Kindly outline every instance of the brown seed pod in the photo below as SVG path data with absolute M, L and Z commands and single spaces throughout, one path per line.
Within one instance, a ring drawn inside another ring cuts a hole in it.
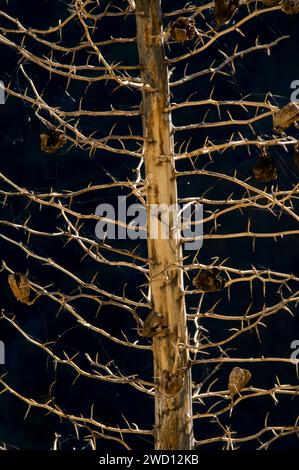
M 27 305 L 31 302 L 29 301 L 30 291 L 30 285 L 28 279 L 25 275 L 18 273 L 14 273 L 16 274 L 10 274 L 8 277 L 8 282 L 12 292 L 15 298 L 22 303 L 27 304 Z
M 214 268 L 208 268 L 206 269 L 201 269 L 194 278 L 192 282 L 195 287 L 202 292 L 213 292 L 221 290 L 225 287 L 225 280 L 222 276 L 220 271 Z
M 269 154 L 265 153 L 261 153 L 257 158 L 257 162 L 253 168 L 253 172 L 254 178 L 258 181 L 267 183 L 269 182 L 277 179 L 277 171 L 274 162 L 272 158 Z
M 171 24 L 169 32 L 172 39 L 176 41 L 182 42 L 187 41 L 193 39 L 196 33 L 196 30 L 194 20 L 184 17 L 179 17 L 175 22 Z
M 282 12 L 283 12 L 289 15 L 298 14 L 299 12 L 299 0 L 282 0 L 282 6 L 281 8 Z
M 279 110 L 273 115 L 273 124 L 274 130 L 278 131 L 279 132 L 283 131 L 292 125 L 296 125 L 297 121 L 299 121 L 299 104 L 295 102 L 290 102 Z
M 144 322 L 143 327 L 140 333 L 141 336 L 146 337 L 152 337 L 164 334 L 167 332 L 168 328 L 167 322 L 165 316 L 160 314 L 160 313 L 153 311 L 147 316 L 147 317 Z
M 238 0 L 215 0 L 215 17 L 217 24 L 217 26 L 220 26 L 228 22 L 231 18 L 236 10 L 238 9 L 240 1 Z
M 40 136 L 41 150 L 48 154 L 56 152 L 59 149 L 63 147 L 66 143 L 66 138 L 62 131 L 55 129 L 51 129 L 46 133 L 41 133 Z
M 299 172 L 299 140 L 294 146 L 294 162 Z
M 166 396 L 172 397 L 176 396 L 182 389 L 184 385 L 185 377 L 184 370 L 180 369 L 173 373 L 167 370 L 164 370 L 162 374 L 161 385 L 164 391 Z
M 251 374 L 248 370 L 240 368 L 241 367 L 236 367 L 231 370 L 229 377 L 228 386 L 228 387 L 232 397 L 236 394 L 237 394 L 247 385 L 251 378 Z

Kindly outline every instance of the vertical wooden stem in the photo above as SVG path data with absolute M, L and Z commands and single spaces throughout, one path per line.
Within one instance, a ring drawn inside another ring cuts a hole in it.
M 163 316 L 168 326 L 164 335 L 155 336 L 153 342 L 154 367 L 155 379 L 158 385 L 155 397 L 155 429 L 156 449 L 171 450 L 188 450 L 193 448 L 192 403 L 191 399 L 192 385 L 188 354 L 185 346 L 188 338 L 184 297 L 183 292 L 182 252 L 174 231 L 170 228 L 175 221 L 170 211 L 170 225 L 167 236 L 164 240 L 160 235 L 156 240 L 148 234 L 148 249 L 151 262 L 150 269 L 150 281 L 152 309 Z M 143 89 L 143 123 L 145 143 L 144 148 L 147 190 L 148 218 L 149 224 L 151 219 L 151 209 L 154 205 L 177 206 L 177 191 L 174 166 L 174 153 L 171 116 L 168 110 L 169 102 L 169 89 L 168 68 L 165 58 L 162 30 L 161 0 L 136 0 L 136 7 L 138 47 L 143 81 L 147 86 Z

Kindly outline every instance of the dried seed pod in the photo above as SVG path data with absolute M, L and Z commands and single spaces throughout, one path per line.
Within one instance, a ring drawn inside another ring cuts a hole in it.
M 165 316 L 157 312 L 153 311 L 147 316 L 147 317 L 144 322 L 142 330 L 141 329 L 140 335 L 144 337 L 152 337 L 164 334 L 167 332 L 168 328 L 167 322 Z
M 193 39 L 196 33 L 196 30 L 194 20 L 184 17 L 179 17 L 175 22 L 171 24 L 169 32 L 172 39 L 176 41 L 182 42 L 187 41 Z
M 299 12 L 299 0 L 282 0 L 282 6 L 281 8 L 282 12 L 283 12 L 289 15 L 298 14 Z
M 30 293 L 30 285 L 28 279 L 25 275 L 18 273 L 14 273 L 16 274 L 10 274 L 8 277 L 8 282 L 12 292 L 15 298 L 22 303 L 26 304 L 30 303 L 29 299 Z
M 294 102 L 290 102 L 279 110 L 273 115 L 273 124 L 274 130 L 278 131 L 279 132 L 283 131 L 292 125 L 296 125 L 297 121 L 299 121 L 299 104 Z
M 247 385 L 250 380 L 251 376 L 251 374 L 248 370 L 240 368 L 241 367 L 236 367 L 231 370 L 229 377 L 228 386 L 228 387 L 232 397 L 236 394 L 237 394 Z
M 225 287 L 225 280 L 222 276 L 220 271 L 214 268 L 208 268 L 206 269 L 201 269 L 193 279 L 193 285 L 198 289 L 203 292 L 213 292 L 221 290 Z
M 294 146 L 294 162 L 299 172 L 299 140 Z
M 240 2 L 239 0 L 215 0 L 215 17 L 217 24 L 217 26 L 220 26 L 228 22 L 231 18 L 236 10 L 238 9 Z
M 254 167 L 253 168 L 253 172 L 254 178 L 258 181 L 267 183 L 269 182 L 277 179 L 277 172 L 276 167 L 272 158 L 269 154 L 265 153 L 262 153 L 262 154 L 258 156 L 257 161 Z
M 167 370 L 164 370 L 162 374 L 161 385 L 164 391 L 166 396 L 172 397 L 176 396 L 182 389 L 184 385 L 185 379 L 185 375 L 183 370 L 181 369 L 180 369 L 173 373 Z
M 46 133 L 41 133 L 40 136 L 41 147 L 42 151 L 43 151 L 48 154 L 56 152 L 59 149 L 63 147 L 66 143 L 66 138 L 62 131 L 55 129 L 51 129 Z

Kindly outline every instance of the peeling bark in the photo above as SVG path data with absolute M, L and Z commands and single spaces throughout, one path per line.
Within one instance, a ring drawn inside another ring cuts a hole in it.
M 185 307 L 183 293 L 183 273 L 180 267 L 182 259 L 182 252 L 173 230 L 169 229 L 169 238 L 151 238 L 148 234 L 148 247 L 150 262 L 150 281 L 152 310 L 165 317 L 168 328 L 167 334 L 153 336 L 153 348 L 155 380 L 158 385 L 155 397 L 155 430 L 156 450 L 191 450 L 193 445 L 192 404 L 191 396 L 192 384 L 188 354 L 183 345 L 187 343 L 188 336 L 187 332 Z M 161 0 L 137 0 L 137 34 L 139 53 L 143 79 L 145 86 L 143 90 L 143 123 L 145 143 L 144 149 L 147 189 L 148 221 L 151 220 L 149 211 L 153 204 L 172 206 L 177 203 L 177 193 L 174 164 L 174 152 L 171 117 L 167 109 L 169 105 L 169 91 L 168 68 L 165 58 L 162 30 Z M 170 212 L 170 221 L 175 222 L 172 218 Z M 163 225 L 160 219 L 159 228 Z

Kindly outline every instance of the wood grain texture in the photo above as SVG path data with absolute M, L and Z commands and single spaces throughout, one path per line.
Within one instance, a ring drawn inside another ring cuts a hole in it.
M 155 445 L 157 450 L 188 450 L 193 448 L 193 433 L 191 395 L 192 385 L 188 354 L 184 346 L 187 342 L 186 315 L 183 294 L 183 274 L 180 267 L 182 256 L 181 247 L 170 229 L 166 239 L 148 237 L 148 247 L 150 262 L 150 280 L 152 309 L 165 317 L 169 328 L 168 334 L 153 338 L 154 371 L 157 385 L 155 397 Z M 144 85 L 143 90 L 143 124 L 145 143 L 144 150 L 147 187 L 148 220 L 150 226 L 151 220 L 149 207 L 154 204 L 170 206 L 177 203 L 177 191 L 174 170 L 174 153 L 171 117 L 167 109 L 169 105 L 169 91 L 168 68 L 165 58 L 163 41 L 160 0 L 137 0 L 137 38 Z M 166 392 L 163 377 L 167 376 L 170 382 L 178 378 L 182 387 L 172 387 L 175 392 L 172 397 Z M 170 214 L 170 228 L 173 221 Z M 162 228 L 160 220 L 158 228 Z

